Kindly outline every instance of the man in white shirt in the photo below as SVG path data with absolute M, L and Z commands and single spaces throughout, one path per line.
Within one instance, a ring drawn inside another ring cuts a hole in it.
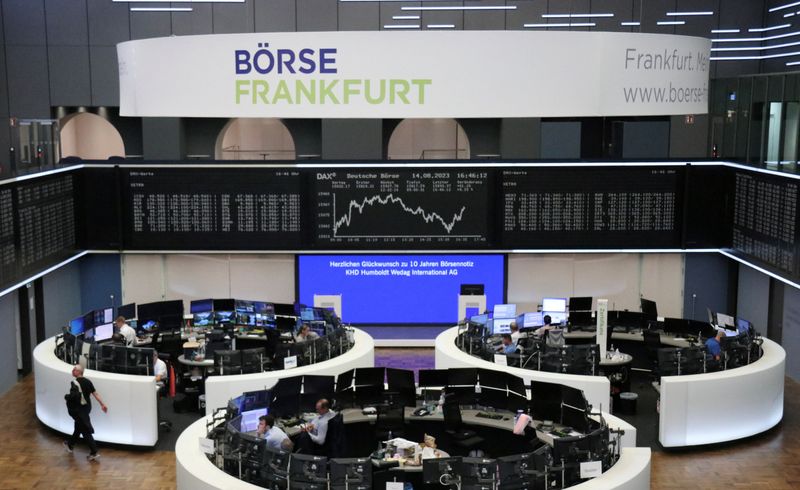
M 267 447 L 271 449 L 291 451 L 293 447 L 293 444 L 284 431 L 274 425 L 275 418 L 271 415 L 265 415 L 260 417 L 259 418 L 259 424 L 257 430 L 258 437 L 265 439 Z
M 125 342 L 126 346 L 130 347 L 134 345 L 136 338 L 136 332 L 131 326 L 126 323 L 126 319 L 122 316 L 118 316 L 115 321 L 115 324 L 117 328 L 119 333 L 125 338 Z
M 328 427 L 328 422 L 337 414 L 330 409 L 330 402 L 326 399 L 320 399 L 316 404 L 316 411 L 318 415 L 309 423 L 302 428 L 302 432 L 297 438 L 298 446 L 306 452 L 315 453 L 325 444 Z
M 161 385 L 165 385 L 168 378 L 168 372 L 166 363 L 158 357 L 158 353 L 154 349 L 153 354 L 153 373 L 155 377 L 156 383 Z

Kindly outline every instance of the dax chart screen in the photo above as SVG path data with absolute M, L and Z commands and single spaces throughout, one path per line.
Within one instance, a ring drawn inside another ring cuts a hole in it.
M 369 170 L 358 169 L 317 172 L 314 179 L 316 197 L 315 224 L 315 241 L 317 246 L 325 248 L 371 248 L 383 245 L 397 245 L 406 248 L 440 248 L 458 246 L 477 248 L 489 246 L 489 231 L 490 173 L 484 170 L 413 169 Z

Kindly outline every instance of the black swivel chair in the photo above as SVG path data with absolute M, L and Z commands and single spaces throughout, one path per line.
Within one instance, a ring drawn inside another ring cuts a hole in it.
M 379 441 L 389 440 L 395 437 L 403 436 L 405 423 L 405 410 L 403 405 L 397 406 L 379 405 L 377 408 L 377 418 L 375 426 L 375 433 Z
M 657 375 L 658 353 L 658 349 L 661 348 L 660 334 L 656 332 L 645 330 L 643 333 L 643 337 L 644 343 L 650 363 L 652 372 Z
M 444 424 L 446 432 L 452 439 L 453 444 L 462 455 L 467 454 L 470 450 L 475 448 L 483 443 L 484 439 L 476 435 L 475 432 L 465 428 L 461 415 L 460 406 L 456 403 L 445 400 L 443 407 Z
M 346 439 L 344 427 L 343 417 L 341 413 L 337 413 L 328 423 L 328 430 L 326 436 L 326 440 L 323 446 L 323 455 L 329 458 L 341 458 L 345 456 L 346 452 Z

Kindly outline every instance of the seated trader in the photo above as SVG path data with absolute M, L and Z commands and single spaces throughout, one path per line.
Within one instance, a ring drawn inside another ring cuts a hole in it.
M 307 324 L 303 324 L 295 337 L 295 342 L 302 342 L 317 339 L 320 337 L 316 332 L 310 330 L 310 328 Z
M 418 465 L 422 465 L 422 460 L 434 458 L 444 458 L 449 457 L 449 454 L 442 450 L 438 449 L 435 437 L 424 433 L 423 443 L 422 441 L 416 451 L 414 457 L 414 464 Z
M 722 351 L 721 344 L 721 339 L 726 336 L 724 329 L 719 329 L 715 337 L 708 339 L 705 343 L 706 349 L 708 353 L 715 361 L 719 361 L 721 356 Z
M 301 427 L 302 432 L 298 435 L 297 440 L 298 448 L 304 452 L 314 454 L 319 452 L 325 443 L 328 429 L 328 423 L 336 414 L 330 408 L 330 402 L 326 399 L 320 399 L 316 404 L 316 411 L 318 415 L 310 422 Z
M 126 342 L 124 336 L 117 332 L 112 335 L 111 340 L 111 344 L 116 345 L 122 346 L 126 346 Z
M 516 343 L 512 340 L 512 336 L 509 334 L 502 334 L 502 345 L 497 349 L 505 354 L 512 354 L 517 352 L 517 347 Z
M 258 437 L 266 440 L 266 444 L 268 448 L 276 450 L 282 450 L 291 451 L 293 447 L 293 443 L 289 438 L 284 431 L 279 428 L 274 426 L 275 418 L 271 415 L 259 416 L 259 424 L 256 432 Z
M 514 343 L 518 345 L 520 338 L 526 337 L 526 335 L 524 335 L 520 332 L 519 327 L 516 321 L 510 323 L 511 337 Z
M 118 316 L 115 321 L 115 325 L 118 331 L 125 339 L 125 345 L 129 347 L 134 345 L 136 338 L 136 332 L 131 326 L 126 323 L 126 319 L 122 316 Z
M 548 315 L 544 315 L 543 320 L 544 325 L 538 328 L 533 333 L 538 336 L 542 336 L 546 334 L 550 330 L 554 328 L 551 324 L 553 319 Z

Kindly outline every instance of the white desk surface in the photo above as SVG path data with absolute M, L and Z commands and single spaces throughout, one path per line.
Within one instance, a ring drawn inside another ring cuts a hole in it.
M 213 367 L 214 363 L 213 359 L 205 359 L 201 361 L 189 360 L 185 359 L 185 355 L 180 355 L 178 358 L 179 363 L 189 366 L 200 367 Z
M 86 369 L 83 375 L 91 381 L 108 408 L 108 412 L 104 414 L 92 396 L 91 422 L 95 430 L 94 437 L 96 441 L 141 446 L 154 446 L 158 440 L 157 393 L 155 386 L 155 378 L 151 376 L 119 374 Z M 39 344 L 34 350 L 35 401 L 37 418 L 44 424 L 64 434 L 72 434 L 74 426 L 73 420 L 67 413 L 64 396 L 69 390 L 69 384 L 73 378 L 71 374 L 72 366 L 57 358 L 54 352 L 55 344 L 55 336 Z
M 719 372 L 691 375 L 662 377 L 660 386 L 659 440 L 664 447 L 679 447 L 724 442 L 743 438 L 766 431 L 779 423 L 783 415 L 785 352 L 781 345 L 764 338 L 762 358 L 748 365 Z M 735 413 L 735 419 L 724 423 L 720 421 L 720 414 Z

